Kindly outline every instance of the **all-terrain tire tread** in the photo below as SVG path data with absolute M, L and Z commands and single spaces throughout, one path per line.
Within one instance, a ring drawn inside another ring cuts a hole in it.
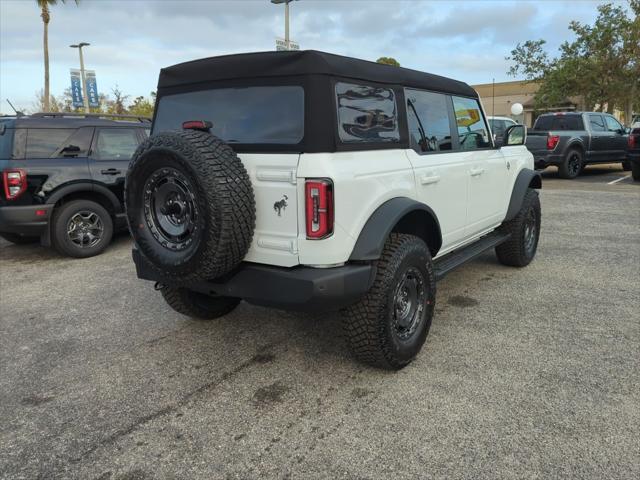
M 237 307 L 241 300 L 237 298 L 227 297 L 211 297 L 207 300 L 208 304 L 206 307 L 195 302 L 193 295 L 195 293 L 185 288 L 162 287 L 161 292 L 164 299 L 173 310 L 186 316 L 203 320 L 209 320 L 223 316 L 229 313 Z

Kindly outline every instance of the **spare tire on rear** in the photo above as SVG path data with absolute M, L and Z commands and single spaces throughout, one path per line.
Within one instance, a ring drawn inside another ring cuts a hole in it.
M 255 201 L 250 179 L 241 161 L 230 147 L 220 139 L 204 131 L 187 130 L 166 132 L 152 136 L 137 148 L 126 176 L 125 195 L 126 212 L 130 230 L 139 250 L 150 264 L 165 278 L 176 283 L 187 283 L 216 278 L 229 272 L 241 262 L 250 247 L 255 226 Z

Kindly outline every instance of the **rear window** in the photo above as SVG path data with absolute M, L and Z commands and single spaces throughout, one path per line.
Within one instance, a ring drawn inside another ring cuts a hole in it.
M 75 129 L 28 129 L 27 133 L 26 152 L 26 158 L 30 159 L 39 158 L 51 158 L 59 149 L 64 147 L 67 140 L 75 131 Z
M 229 143 L 252 144 L 297 144 L 302 140 L 304 133 L 304 89 L 299 86 L 256 86 L 240 88 L 223 88 L 163 96 L 159 101 L 158 110 L 153 128 L 154 134 L 163 131 L 181 129 L 182 123 L 191 120 L 207 120 L 213 123 L 212 133 Z
M 539 116 L 535 123 L 534 129 L 539 130 L 584 130 L 584 128 L 581 116 L 577 115 L 546 115 L 544 116 Z
M 339 138 L 344 143 L 375 143 L 396 142 L 400 140 L 397 118 L 397 108 L 395 96 L 393 90 L 389 88 L 338 82 L 335 87 L 337 103 L 338 125 Z

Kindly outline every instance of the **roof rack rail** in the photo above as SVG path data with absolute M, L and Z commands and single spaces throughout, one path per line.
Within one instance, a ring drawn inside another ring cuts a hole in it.
M 150 118 L 141 116 L 120 114 L 98 113 L 84 113 L 62 112 L 39 112 L 30 115 L 30 117 L 42 118 L 49 117 L 67 117 L 90 118 L 110 118 L 125 119 L 136 120 L 142 122 L 151 122 Z

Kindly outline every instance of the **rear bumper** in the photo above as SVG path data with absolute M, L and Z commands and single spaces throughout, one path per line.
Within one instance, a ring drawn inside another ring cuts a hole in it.
M 551 165 L 558 165 L 564 160 L 564 156 L 560 154 L 551 154 L 544 152 L 533 152 L 535 168 L 538 169 L 543 169 Z
M 250 303 L 289 310 L 308 311 L 330 311 L 345 307 L 358 301 L 371 287 L 375 274 L 375 267 L 371 264 L 349 264 L 341 267 L 325 268 L 297 267 L 289 268 L 268 266 L 243 262 L 235 271 L 221 279 L 199 282 L 182 286 L 205 293 L 240 298 Z M 171 282 L 166 282 L 146 261 L 139 251 L 134 247 L 132 254 L 139 278 L 158 282 L 171 286 Z
M 7 233 L 15 233 L 27 236 L 40 236 L 46 228 L 54 205 L 44 205 L 12 206 L 6 206 L 0 207 L 0 232 Z M 45 212 L 38 216 L 35 212 Z

